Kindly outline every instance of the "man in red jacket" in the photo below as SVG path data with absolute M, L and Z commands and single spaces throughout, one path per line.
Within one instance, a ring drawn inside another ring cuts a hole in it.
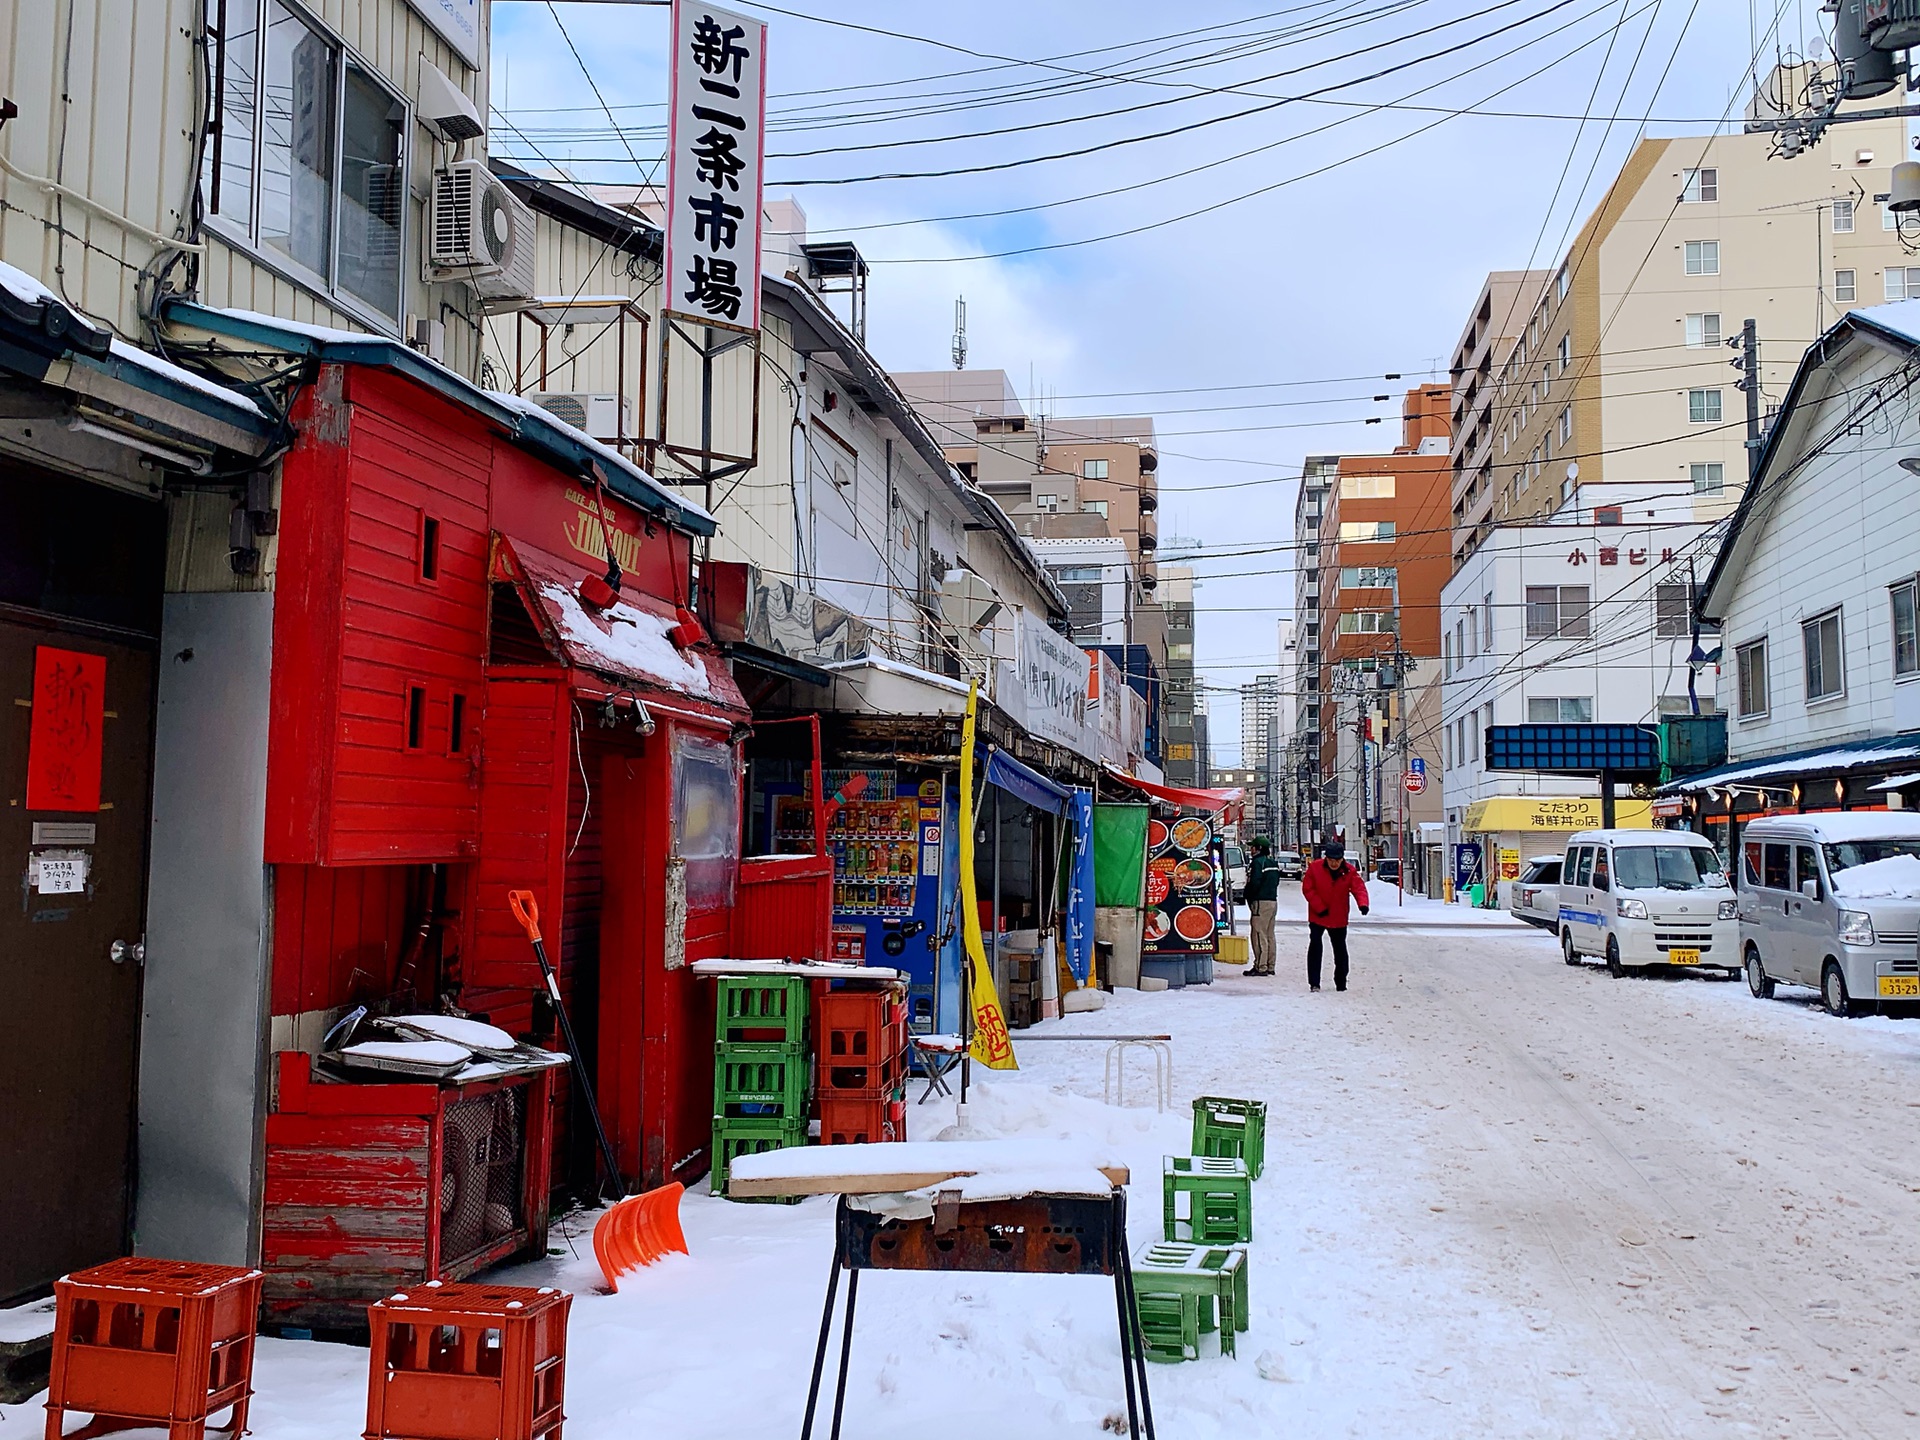
M 1320 991 L 1323 933 L 1330 938 L 1334 956 L 1334 983 L 1336 991 L 1346 990 L 1349 969 L 1347 943 L 1350 898 L 1365 916 L 1369 911 L 1369 897 L 1358 870 L 1344 861 L 1344 847 L 1340 841 L 1327 841 L 1322 847 L 1322 857 L 1308 866 L 1301 886 L 1307 908 L 1310 930 L 1307 966 L 1310 991 Z

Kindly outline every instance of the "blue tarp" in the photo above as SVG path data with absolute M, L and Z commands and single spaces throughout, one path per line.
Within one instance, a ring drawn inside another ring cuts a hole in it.
M 1095 875 L 1093 844 L 1093 792 L 1086 788 L 1075 788 L 1071 793 L 1070 810 L 1074 830 L 1068 889 L 1062 927 L 1068 965 L 1077 982 L 1084 984 L 1089 977 L 1094 949 Z
M 996 749 L 989 753 L 985 776 L 986 780 L 1031 805 L 1054 814 L 1066 814 L 1073 793 L 1015 759 L 1004 751 Z

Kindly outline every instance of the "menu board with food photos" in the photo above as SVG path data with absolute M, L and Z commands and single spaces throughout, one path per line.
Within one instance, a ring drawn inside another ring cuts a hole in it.
M 1179 956 L 1218 953 L 1217 918 L 1220 912 L 1222 878 L 1216 864 L 1213 828 L 1205 818 L 1185 817 L 1171 821 L 1152 819 L 1148 827 L 1147 906 L 1143 953 L 1149 956 Z

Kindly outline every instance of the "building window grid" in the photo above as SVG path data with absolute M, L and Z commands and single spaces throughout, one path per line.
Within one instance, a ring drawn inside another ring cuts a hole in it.
M 1683 189 L 1681 198 L 1684 203 L 1709 203 L 1717 201 L 1717 168 L 1706 168 L 1688 169 L 1683 172 Z
M 1920 299 L 1920 266 L 1906 267 L 1888 267 L 1883 273 L 1883 287 L 1884 297 L 1888 302 L 1910 299 Z
M 1525 586 L 1526 632 L 1528 639 L 1553 638 L 1587 638 L 1590 628 L 1590 589 L 1585 586 L 1548 586 Z
M 1812 703 L 1842 696 L 1845 692 L 1844 656 L 1841 611 L 1837 608 L 1802 622 L 1803 651 L 1807 702 Z
M 1849 303 L 1856 300 L 1856 271 L 1851 268 L 1841 268 L 1834 271 L 1834 298 L 1836 302 Z
M 1765 636 L 1737 647 L 1735 654 L 1739 714 L 1741 718 L 1757 718 L 1768 714 L 1770 703 L 1766 643 Z
M 1722 462 L 1694 462 L 1689 465 L 1689 475 L 1693 492 L 1697 494 L 1718 494 L 1724 491 L 1724 466 Z
M 1684 637 L 1690 634 L 1690 591 L 1686 583 L 1662 583 L 1655 587 L 1655 633 L 1657 637 L 1666 638 Z
M 1718 275 L 1720 271 L 1720 249 L 1718 240 L 1685 241 L 1683 247 L 1684 270 L 1686 275 L 1695 276 Z
M 1890 587 L 1894 673 L 1897 679 L 1920 674 L 1920 579 L 1909 579 Z
M 1704 348 L 1718 346 L 1722 340 L 1722 316 L 1717 312 L 1688 313 L 1685 317 L 1685 343 L 1690 348 Z
M 1689 424 L 1721 424 L 1724 415 L 1723 392 L 1718 388 L 1698 388 L 1687 391 Z
M 1852 233 L 1854 229 L 1855 211 L 1855 200 L 1849 196 L 1834 199 L 1831 214 L 1831 228 L 1833 233 Z

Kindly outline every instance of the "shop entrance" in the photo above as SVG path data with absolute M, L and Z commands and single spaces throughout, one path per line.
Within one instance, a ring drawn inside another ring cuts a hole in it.
M 1 1049 L 0 1214 L 7 1217 L 7 1243 L 0 1246 L 0 1301 L 45 1287 L 58 1275 L 122 1254 L 127 1239 L 145 908 L 155 660 L 164 533 L 161 507 L 78 482 L 0 466 L 0 614 L 0 855 L 12 897 L 0 907 L 0 1012 L 11 1020 Z

